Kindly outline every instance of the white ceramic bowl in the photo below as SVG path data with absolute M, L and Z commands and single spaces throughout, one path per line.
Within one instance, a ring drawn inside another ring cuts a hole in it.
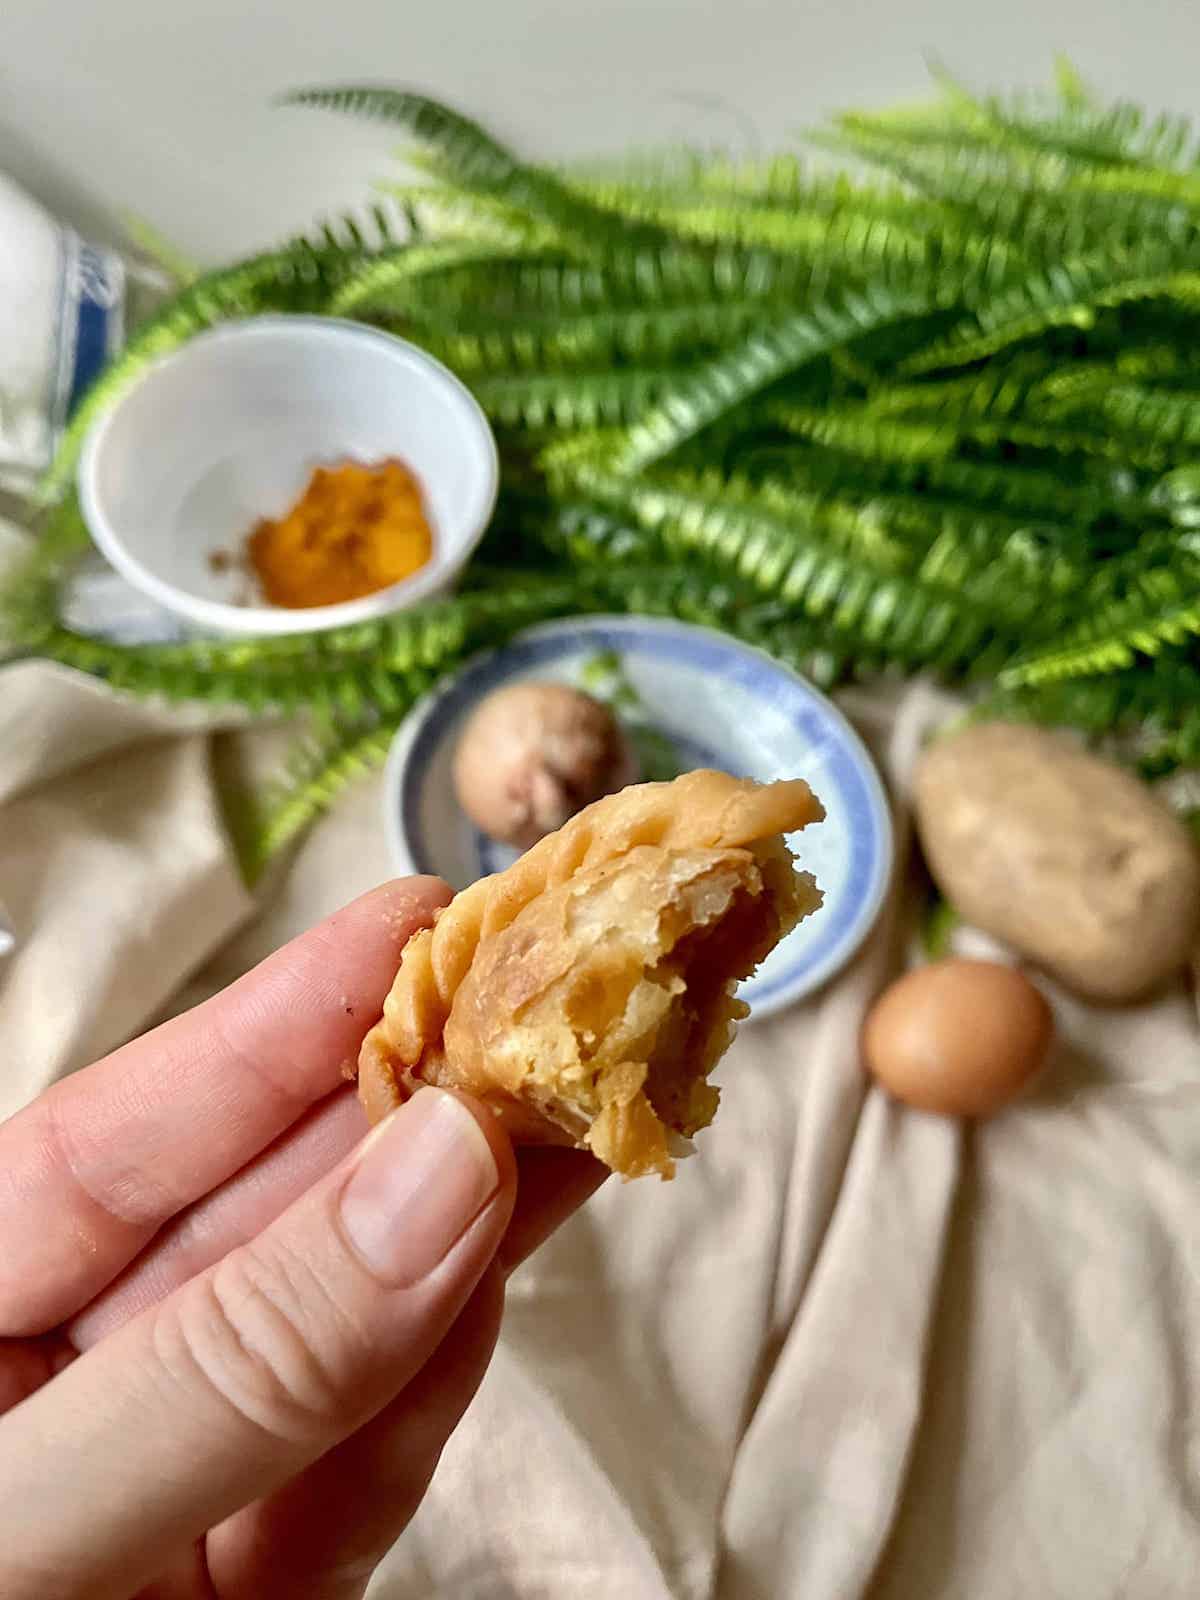
M 501 649 L 475 659 L 415 708 L 397 734 L 388 760 L 383 789 L 385 831 L 398 873 L 436 873 L 456 889 L 515 860 L 515 853 L 480 834 L 457 805 L 452 780 L 452 755 L 465 720 L 483 696 L 500 686 L 529 679 L 556 680 L 586 687 L 588 665 L 601 655 L 615 654 L 640 703 L 643 720 L 672 744 L 681 769 L 709 766 L 765 781 L 798 775 L 808 780 L 826 808 L 826 818 L 794 838 L 799 864 L 813 872 L 824 894 L 823 905 L 779 945 L 741 990 L 757 1018 L 766 1017 L 820 987 L 855 952 L 876 919 L 890 878 L 893 854 L 890 811 L 871 758 L 842 713 L 810 684 L 769 657 L 721 633 L 670 621 L 633 617 L 573 618 L 528 630 Z
M 225 325 L 198 336 L 154 364 L 97 422 L 85 440 L 78 474 L 82 509 L 100 550 L 128 581 L 152 599 L 201 628 L 241 634 L 277 634 L 323 629 L 371 619 L 423 600 L 449 586 L 476 546 L 493 509 L 498 485 L 498 454 L 487 420 L 471 393 L 441 363 L 400 338 L 339 318 L 267 315 Z M 401 458 L 420 480 L 434 535 L 434 557 L 405 582 L 337 605 L 295 609 L 237 602 L 245 574 L 214 569 L 213 554 L 234 551 L 260 518 L 281 516 L 300 496 L 314 467 L 347 458 L 370 462 L 391 456 Z

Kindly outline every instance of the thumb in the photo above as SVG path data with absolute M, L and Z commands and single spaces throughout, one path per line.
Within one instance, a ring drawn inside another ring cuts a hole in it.
M 515 1184 L 513 1152 L 491 1116 L 451 1093 L 425 1088 L 375 1130 L 342 1167 L 307 1193 L 262 1234 L 103 1341 L 0 1422 L 0 1594 L 128 1595 L 162 1569 L 174 1552 L 247 1502 L 271 1492 L 368 1420 L 410 1381 L 446 1334 L 491 1260 L 511 1215 Z

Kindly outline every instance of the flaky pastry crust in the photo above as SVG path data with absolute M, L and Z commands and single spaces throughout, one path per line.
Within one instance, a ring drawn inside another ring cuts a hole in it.
M 706 1080 L 747 1010 L 732 990 L 822 898 L 810 874 L 797 873 L 781 835 L 797 831 L 824 814 L 807 785 L 799 780 L 765 785 L 700 770 L 670 782 L 629 787 L 588 807 L 502 872 L 462 890 L 429 928 L 408 941 L 380 1023 L 366 1036 L 359 1059 L 359 1096 L 375 1122 L 424 1082 L 467 1090 L 497 1112 L 516 1141 L 584 1145 L 627 1178 L 652 1171 L 670 1177 L 679 1143 L 712 1120 L 718 1093 Z

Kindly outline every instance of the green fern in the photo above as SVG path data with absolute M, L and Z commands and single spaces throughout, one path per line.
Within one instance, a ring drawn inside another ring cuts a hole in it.
M 477 398 L 495 420 L 509 426 L 568 429 L 591 428 L 629 422 L 649 406 L 657 402 L 680 378 L 679 368 L 650 369 L 626 368 L 560 375 L 517 375 L 478 379 L 472 385 Z
M 856 541 L 843 528 L 838 540 L 816 515 L 806 525 L 773 509 L 721 495 L 707 484 L 638 478 L 576 465 L 578 485 L 603 505 L 619 510 L 660 540 L 665 555 L 676 560 L 700 557 L 719 572 L 750 583 L 764 594 L 777 596 L 794 616 L 822 620 L 865 651 L 888 651 L 894 660 L 964 666 L 995 634 L 990 617 L 958 595 L 881 568 L 878 552 L 861 526 Z
M 889 323 L 923 315 L 931 309 L 929 295 L 877 289 L 862 295 L 849 295 L 836 302 L 818 303 L 805 311 L 765 326 L 685 379 L 631 429 L 619 457 L 620 470 L 634 473 L 665 457 L 730 411 L 798 368 Z
M 961 435 L 953 425 L 895 420 L 880 415 L 868 406 L 803 406 L 781 401 L 770 409 L 771 419 L 786 431 L 828 448 L 881 461 L 908 463 L 944 460 L 956 450 Z
M 470 241 L 478 245 L 490 244 L 500 250 L 571 248 L 558 230 L 529 218 L 526 214 L 496 197 L 461 188 L 447 180 L 434 183 L 400 183 L 381 179 L 375 187 L 405 215 L 412 239 L 435 238 L 441 242 Z
M 874 180 L 808 167 L 792 154 L 741 163 L 716 152 L 672 151 L 561 169 L 522 160 L 461 114 L 404 90 L 301 90 L 298 102 L 385 118 L 416 137 L 418 176 L 278 249 L 188 283 L 136 336 L 83 402 L 42 491 L 56 505 L 37 548 L 0 598 L 5 648 L 69 662 L 126 691 L 315 714 L 324 730 L 251 832 L 251 858 L 261 866 L 382 751 L 413 699 L 471 655 L 548 616 L 633 609 L 722 628 L 829 684 L 856 675 L 931 670 L 984 691 L 1011 715 L 1062 719 L 1114 741 L 1148 772 L 1200 760 L 1200 466 L 1200 145 L 1185 122 L 1100 103 L 1065 66 L 1052 93 L 976 96 L 943 76 L 935 103 L 840 119 L 833 138 L 883 174 Z M 407 336 L 447 361 L 473 388 L 497 425 L 507 468 L 498 511 L 455 598 L 362 627 L 281 639 L 119 647 L 63 625 L 62 586 L 87 545 L 68 488 L 84 431 L 150 361 L 216 321 L 263 312 L 336 312 Z
M 620 214 L 591 204 L 550 173 L 521 162 L 470 119 L 418 93 L 369 85 L 304 88 L 287 95 L 284 102 L 397 123 L 437 150 L 445 168 L 461 187 L 489 194 L 561 231 L 564 235 L 593 243 L 618 238 L 655 242 L 662 237 L 660 230 L 624 219 Z
M 429 245 L 401 246 L 365 256 L 345 273 L 343 280 L 329 301 L 329 309 L 333 315 L 346 315 L 360 311 L 364 307 L 384 305 L 389 309 L 401 308 L 419 293 L 420 279 L 429 276 L 438 278 L 454 269 L 467 265 L 485 264 L 494 269 L 497 251 L 491 244 L 441 242 Z
M 28 551 L 9 568 L 0 591 L 0 660 L 16 655 L 41 653 L 57 625 L 64 583 L 89 548 L 89 537 L 77 500 L 73 494 L 46 514 Z
M 573 315 L 552 314 L 511 318 L 508 323 L 481 317 L 475 327 L 468 318 L 425 319 L 416 314 L 404 327 L 408 334 L 467 378 L 592 368 L 603 362 L 654 364 L 678 355 L 709 351 L 744 336 L 760 321 L 761 311 L 753 304 L 719 301 L 664 308 L 599 310 Z
M 904 370 L 912 375 L 975 362 L 1057 327 L 1091 328 L 1099 310 L 1137 300 L 1193 294 L 1200 288 L 1200 272 L 1183 270 L 1189 256 L 1168 248 L 1148 248 L 1140 252 L 1103 250 L 1092 256 L 1059 263 L 997 293 L 976 308 L 954 331 L 905 363 Z M 1190 261 L 1200 269 L 1200 245 L 1190 252 Z
M 271 861 L 298 838 L 329 807 L 344 790 L 382 765 L 403 716 L 393 714 L 369 719 L 364 723 L 334 724 L 321 735 L 307 737 L 292 754 L 287 775 L 262 802 L 244 840 L 241 852 L 243 869 L 252 884 Z
M 1130 593 L 1074 627 L 1051 646 L 1022 655 L 1000 673 L 1001 687 L 1022 687 L 1064 678 L 1089 676 L 1129 668 L 1141 655 L 1150 657 L 1200 634 L 1200 561 L 1178 567 L 1162 567 L 1146 571 Z

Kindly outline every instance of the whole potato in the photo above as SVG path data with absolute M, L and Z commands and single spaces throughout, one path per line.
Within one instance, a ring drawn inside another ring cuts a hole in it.
M 1037 961 L 1082 995 L 1105 1001 L 1129 1001 L 1143 996 L 1185 964 L 1200 928 L 1200 856 L 1186 828 L 1134 776 L 1055 735 L 1026 725 L 982 724 L 933 743 L 918 765 L 915 788 L 917 824 L 929 867 L 940 888 L 965 919 Z

